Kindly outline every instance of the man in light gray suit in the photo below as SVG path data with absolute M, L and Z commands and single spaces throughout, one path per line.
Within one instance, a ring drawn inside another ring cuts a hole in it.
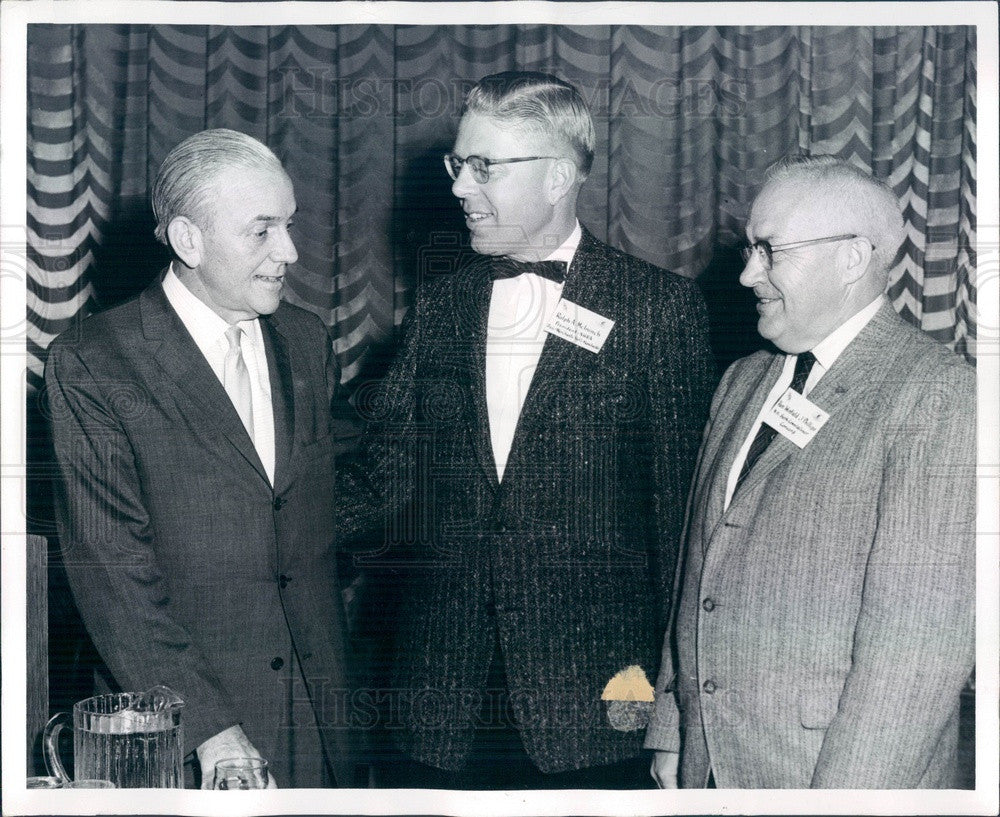
M 727 371 L 714 397 L 688 509 L 685 559 L 673 632 L 667 634 L 646 746 L 656 750 L 652 772 L 661 787 L 744 788 L 913 788 L 954 786 L 959 696 L 974 661 L 975 372 L 966 362 L 899 318 L 884 296 L 887 274 L 903 236 L 903 223 L 893 191 L 848 163 L 828 156 L 783 161 L 771 169 L 750 214 L 742 282 L 757 295 L 758 331 L 779 349 L 742 358 Z

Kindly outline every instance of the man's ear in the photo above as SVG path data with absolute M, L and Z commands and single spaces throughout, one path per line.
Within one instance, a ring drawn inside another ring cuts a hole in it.
M 178 216 L 171 220 L 166 232 L 169 243 L 175 254 L 188 267 L 192 269 L 201 265 L 203 253 L 203 235 L 201 230 L 193 221 L 183 216 Z
M 844 278 L 844 283 L 853 284 L 863 277 L 867 272 L 871 261 L 873 249 L 872 245 L 868 239 L 863 237 L 859 237 L 850 241 L 842 250 L 842 258 Z
M 578 176 L 578 170 L 575 163 L 571 159 L 562 158 L 555 160 L 550 173 L 550 183 L 548 193 L 549 204 L 554 205 L 570 193 L 576 184 Z

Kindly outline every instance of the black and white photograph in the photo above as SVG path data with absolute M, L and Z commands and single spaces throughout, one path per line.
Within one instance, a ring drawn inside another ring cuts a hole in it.
M 3 481 L 3 814 L 994 814 L 1000 806 L 998 674 L 1000 539 L 1000 246 L 997 4 L 990 2 L 768 3 L 3 1 L 0 242 Z

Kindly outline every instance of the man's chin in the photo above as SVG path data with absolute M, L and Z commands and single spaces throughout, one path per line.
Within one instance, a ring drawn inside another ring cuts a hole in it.
M 253 307 L 259 316 L 264 316 L 272 314 L 277 310 L 281 302 L 280 293 L 271 297 L 261 297 L 254 300 Z M 285 290 L 282 287 L 282 292 Z
M 512 248 L 509 243 L 500 241 L 493 238 L 473 235 L 471 239 L 471 245 L 473 250 L 478 254 L 492 256 L 501 256 L 509 254 Z
M 516 255 L 525 250 L 525 237 L 523 231 L 506 229 L 502 230 L 492 229 L 471 233 L 470 238 L 471 247 L 477 254 L 493 256 L 507 256 Z
M 780 329 L 774 325 L 774 321 L 765 316 L 758 319 L 757 330 L 759 335 L 764 339 L 769 341 L 780 348 L 778 341 L 781 334 Z

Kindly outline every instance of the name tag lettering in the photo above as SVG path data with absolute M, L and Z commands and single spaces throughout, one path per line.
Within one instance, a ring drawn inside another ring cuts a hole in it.
M 801 449 L 805 447 L 828 420 L 829 414 L 810 401 L 797 391 L 789 388 L 778 400 L 764 418 L 764 422 L 797 445 Z
M 577 345 L 594 353 L 600 352 L 615 323 L 615 321 L 562 298 L 557 305 L 555 313 L 543 329 L 547 332 Z

